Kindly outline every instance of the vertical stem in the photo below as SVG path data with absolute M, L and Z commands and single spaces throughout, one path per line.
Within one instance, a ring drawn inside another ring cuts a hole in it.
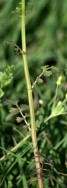
M 30 111 L 30 115 L 31 129 L 32 141 L 34 153 L 35 162 L 36 166 L 37 177 L 38 181 L 38 188 L 43 188 L 42 175 L 41 170 L 39 157 L 38 152 L 37 140 L 36 133 L 35 120 L 34 107 L 32 93 L 32 88 L 30 78 L 29 72 L 27 59 L 26 46 L 26 42 L 25 27 L 25 0 L 21 0 L 22 8 L 21 6 L 22 10 L 22 19 L 21 28 L 22 26 L 21 30 L 22 44 L 22 49 L 24 53 L 23 54 L 23 61 L 25 76 L 27 88 L 28 94 L 29 107 Z

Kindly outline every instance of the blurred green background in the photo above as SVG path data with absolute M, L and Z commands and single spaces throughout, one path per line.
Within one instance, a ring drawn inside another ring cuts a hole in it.
M 56 83 L 58 76 L 62 75 L 62 83 L 58 90 L 57 97 L 57 101 L 63 101 L 65 97 L 67 90 L 67 0 L 30 0 L 26 0 L 26 29 L 27 49 L 28 61 L 30 74 L 32 84 L 36 79 L 36 78 L 41 72 L 41 66 L 47 65 L 52 66 L 57 66 L 59 71 L 54 73 L 51 77 L 42 77 L 43 82 L 36 85 L 33 90 L 34 105 L 35 107 L 36 122 L 38 141 L 39 151 L 43 157 L 44 161 L 43 168 L 43 179 L 45 188 L 51 187 L 55 188 L 66 188 L 67 182 L 67 150 L 67 115 L 58 116 L 52 119 L 45 124 L 44 123 L 44 119 L 50 115 L 54 97 L 56 92 Z M 20 105 L 22 105 L 22 110 L 27 116 L 29 122 L 29 114 L 27 94 L 26 84 L 25 82 L 23 66 L 21 55 L 20 53 L 18 54 L 15 50 L 15 46 L 10 44 L 8 45 L 4 42 L 14 41 L 21 49 L 21 6 L 20 1 L 16 0 L 9 0 L 11 1 L 4 0 L 0 0 L 0 72 L 4 72 L 8 65 L 14 65 L 14 69 L 13 78 L 11 82 L 4 90 L 5 93 L 0 102 L 0 158 L 9 150 L 18 143 L 21 139 L 26 137 L 28 133 L 28 130 L 24 128 L 24 122 L 17 123 L 16 119 L 21 113 L 12 115 L 9 111 L 12 107 L 15 107 L 13 102 L 8 101 L 6 107 L 4 104 L 6 101 L 6 99 L 18 100 Z M 19 188 L 21 187 L 26 188 L 30 187 L 37 188 L 35 169 L 31 139 L 29 138 L 26 142 L 22 143 L 21 147 L 14 153 L 2 160 L 0 164 L 0 184 L 2 188 L 12 188 L 16 187 Z M 65 103 L 65 108 L 67 111 L 67 107 Z M 45 164 L 47 161 L 48 165 Z M 41 105 L 40 100 L 42 103 Z

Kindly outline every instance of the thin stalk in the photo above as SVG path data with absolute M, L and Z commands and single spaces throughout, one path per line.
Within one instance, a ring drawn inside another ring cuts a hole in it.
M 3 161 L 5 159 L 7 159 L 5 158 L 11 154 L 11 153 L 16 151 L 21 145 L 22 147 L 22 144 L 26 141 L 27 141 L 30 136 L 31 135 L 28 135 L 23 139 L 15 146 L 14 146 L 10 151 L 4 150 L 8 152 L 0 158 L 0 161 Z M 15 156 L 14 152 L 13 155 Z M 1 146 L 0 149 L 2 149 Z
M 22 16 L 21 27 L 21 31 L 22 43 L 22 47 L 23 55 L 22 53 L 23 60 L 24 70 L 26 82 L 28 95 L 29 106 L 30 112 L 30 117 L 31 131 L 32 141 L 34 153 L 34 156 L 36 168 L 37 176 L 38 184 L 38 188 L 43 188 L 42 173 L 41 167 L 40 165 L 40 161 L 38 153 L 37 139 L 36 132 L 35 120 L 34 107 L 33 101 L 32 90 L 32 86 L 31 84 L 29 72 L 27 58 L 26 46 L 26 42 L 25 27 L 25 0 L 21 0 L 22 15 L 21 18 Z

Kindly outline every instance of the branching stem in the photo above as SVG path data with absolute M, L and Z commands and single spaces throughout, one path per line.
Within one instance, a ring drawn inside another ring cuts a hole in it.
M 22 48 L 25 53 L 22 54 L 23 58 L 24 71 L 25 75 L 26 82 L 28 94 L 29 107 L 30 111 L 30 119 L 31 129 L 32 141 L 34 153 L 35 162 L 36 166 L 37 177 L 38 183 L 38 188 L 43 188 L 42 175 L 41 169 L 39 156 L 38 151 L 37 140 L 36 131 L 35 120 L 34 107 L 32 93 L 32 88 L 30 78 L 29 72 L 27 59 L 26 46 L 26 42 L 25 27 L 25 0 L 21 0 L 22 16 L 21 15 L 22 20 L 21 25 L 21 30 L 22 44 Z

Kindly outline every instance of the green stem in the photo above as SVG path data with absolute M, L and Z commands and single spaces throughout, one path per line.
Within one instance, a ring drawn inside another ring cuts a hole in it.
M 38 153 L 37 139 L 36 135 L 36 131 L 35 120 L 34 107 L 32 93 L 32 88 L 30 78 L 29 72 L 27 59 L 26 46 L 26 42 L 25 27 L 25 0 L 21 0 L 22 12 L 22 19 L 21 28 L 22 26 L 21 30 L 22 44 L 23 57 L 23 61 L 25 76 L 27 88 L 28 94 L 29 107 L 30 111 L 30 118 L 31 128 L 32 142 L 34 150 L 34 156 L 35 160 L 36 168 L 38 183 L 38 188 L 43 188 L 42 176 L 40 164 L 40 161 Z
M 11 155 L 13 151 L 14 153 L 21 145 L 22 147 L 22 144 L 26 141 L 27 141 L 30 136 L 31 135 L 28 135 L 23 139 L 15 146 L 9 151 L 5 150 L 7 153 L 0 158 L 0 161 L 4 161 L 2 160 L 6 159 L 6 157 L 10 155 L 10 153 Z M 13 152 L 14 157 L 15 155 Z M 1 146 L 0 148 L 2 149 Z
M 58 86 L 57 84 L 55 95 L 53 100 L 54 102 L 53 101 L 52 111 L 53 111 L 56 105 L 56 101 L 58 92 Z

